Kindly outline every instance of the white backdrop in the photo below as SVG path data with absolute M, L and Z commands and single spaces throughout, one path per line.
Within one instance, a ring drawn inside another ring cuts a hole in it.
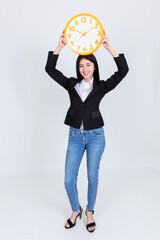
M 57 168 L 63 169 L 67 144 L 69 127 L 63 123 L 70 103 L 67 91 L 50 78 L 45 70 L 48 52 L 56 48 L 61 34 L 66 24 L 70 18 L 77 14 L 86 12 L 94 15 L 101 21 L 113 48 L 118 53 L 124 53 L 130 70 L 127 75 L 117 87 L 106 95 L 102 100 L 100 108 L 105 124 L 104 128 L 106 136 L 106 146 L 102 163 L 103 167 L 115 166 L 124 167 L 159 167 L 160 117 L 160 84 L 159 75 L 160 63 L 159 59 L 160 47 L 160 36 L 159 1 L 152 0 L 148 1 L 129 1 L 125 0 L 119 1 L 83 1 L 76 2 L 72 0 L 56 2 L 48 0 L 22 1 L 17 0 L 13 1 L 1 1 L 0 16 L 0 30 L 1 34 L 0 41 L 0 77 L 1 81 L 0 94 L 0 114 L 1 118 L 0 131 L 0 173 L 8 173 L 50 170 Z M 117 69 L 115 62 L 109 52 L 102 46 L 95 53 L 99 66 L 101 81 L 109 78 Z M 61 51 L 56 67 L 67 76 L 76 76 L 76 64 L 77 55 L 66 46 Z

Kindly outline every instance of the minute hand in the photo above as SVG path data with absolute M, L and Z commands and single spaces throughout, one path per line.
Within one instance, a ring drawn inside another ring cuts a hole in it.
M 91 29 L 86 32 L 85 33 L 85 34 L 92 30 L 92 29 L 96 27 L 92 27 Z

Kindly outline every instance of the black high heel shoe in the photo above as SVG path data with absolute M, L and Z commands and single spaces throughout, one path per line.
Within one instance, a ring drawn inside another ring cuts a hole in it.
M 81 206 L 80 205 L 80 210 L 77 212 L 79 212 L 75 219 L 75 221 L 73 224 L 70 219 L 70 217 L 67 221 L 70 226 L 68 228 L 65 224 L 65 228 L 68 229 L 74 227 L 76 224 L 76 220 L 79 215 L 80 220 L 81 218 L 81 217 L 83 210 Z
M 92 232 L 96 229 L 90 230 L 88 229 L 89 227 L 96 226 L 96 223 L 94 222 L 87 224 L 86 227 L 89 232 Z M 92 214 L 94 214 L 94 210 L 88 212 L 92 212 Z M 85 211 L 86 216 L 87 216 L 87 212 L 88 210 Z

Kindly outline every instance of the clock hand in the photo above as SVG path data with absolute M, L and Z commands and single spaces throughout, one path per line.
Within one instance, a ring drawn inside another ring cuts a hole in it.
M 83 36 L 87 36 L 85 35 L 86 33 L 86 31 L 77 41 L 78 42 Z
M 85 34 L 92 30 L 92 29 L 96 27 L 92 27 L 91 29 L 86 32 L 85 33 Z
M 77 30 L 76 31 L 83 35 L 83 33 Z
M 78 42 L 81 38 L 82 36 L 86 36 L 86 33 L 87 33 L 93 29 L 94 28 L 96 27 L 92 27 L 91 29 L 84 33 L 77 41 Z

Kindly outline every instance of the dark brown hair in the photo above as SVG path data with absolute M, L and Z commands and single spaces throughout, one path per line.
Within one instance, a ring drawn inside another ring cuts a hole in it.
M 94 71 L 93 76 L 96 80 L 100 81 L 99 72 L 98 64 L 96 58 L 93 54 L 89 54 L 91 55 L 79 55 L 76 62 L 76 71 L 78 80 L 82 80 L 83 78 L 84 77 L 80 74 L 79 70 L 80 60 L 84 58 L 94 63 L 95 70 Z

